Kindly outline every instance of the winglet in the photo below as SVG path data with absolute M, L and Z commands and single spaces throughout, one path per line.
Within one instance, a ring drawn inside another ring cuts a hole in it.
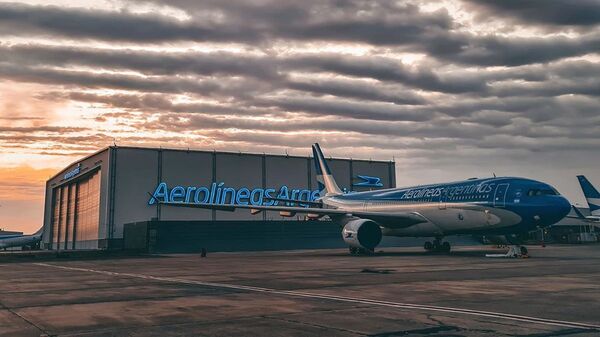
M 328 166 L 318 143 L 314 143 L 312 147 L 315 164 L 317 175 L 317 180 L 320 184 L 319 186 L 320 190 L 324 189 L 327 196 L 338 195 L 343 193 L 337 184 Z

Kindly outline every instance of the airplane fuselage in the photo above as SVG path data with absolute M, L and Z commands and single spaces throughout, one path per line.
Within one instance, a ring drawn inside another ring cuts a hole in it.
M 41 239 L 41 235 L 12 235 L 8 236 L 0 236 L 0 249 L 8 248 L 13 247 L 19 247 L 31 245 L 38 243 Z
M 464 234 L 501 234 L 522 233 L 536 228 L 549 226 L 561 220 L 570 210 L 570 203 L 548 184 L 533 180 L 521 178 L 500 177 L 500 178 L 474 179 L 442 184 L 437 184 L 363 192 L 359 192 L 322 198 L 323 203 L 329 207 L 351 211 L 360 211 L 387 214 L 380 219 L 375 219 L 382 229 L 382 234 L 389 236 L 440 237 L 447 235 Z M 417 213 L 427 221 L 408 226 L 396 224 L 390 215 L 408 212 Z

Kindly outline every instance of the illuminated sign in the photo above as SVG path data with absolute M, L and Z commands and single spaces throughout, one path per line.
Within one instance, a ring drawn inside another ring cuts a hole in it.
M 148 202 L 148 205 L 154 205 L 156 201 L 204 204 L 219 204 L 260 205 L 273 206 L 283 202 L 267 199 L 269 198 L 314 201 L 319 197 L 319 190 L 295 189 L 291 189 L 284 185 L 277 189 L 271 188 L 260 188 L 250 189 L 245 187 L 237 188 L 226 187 L 224 182 L 212 183 L 209 187 L 201 186 L 173 186 L 171 189 L 166 182 L 160 182 Z
M 382 178 L 363 175 L 357 175 L 357 178 L 362 179 L 362 181 L 357 183 L 352 184 L 355 186 L 372 187 L 383 187 L 383 183 L 381 183 L 381 179 Z
M 76 167 L 72 170 L 68 172 L 63 176 L 65 180 L 69 179 L 79 174 L 81 170 L 81 163 L 78 163 Z

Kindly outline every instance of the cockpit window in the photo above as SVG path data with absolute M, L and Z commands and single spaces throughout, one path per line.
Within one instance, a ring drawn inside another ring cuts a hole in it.
M 551 195 L 558 195 L 558 193 L 556 190 L 552 189 L 530 189 L 527 194 L 528 196 L 532 197 L 536 196 Z

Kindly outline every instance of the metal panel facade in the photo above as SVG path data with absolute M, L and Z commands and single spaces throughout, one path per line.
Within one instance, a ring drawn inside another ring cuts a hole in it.
M 288 198 L 295 199 L 300 199 L 307 200 L 306 192 L 311 190 L 309 185 L 310 179 L 307 167 L 309 162 L 308 158 L 294 157 L 265 156 L 265 179 L 267 187 L 275 189 L 280 192 L 284 185 L 288 193 Z M 278 212 L 266 212 L 266 220 L 296 220 L 296 217 L 281 217 Z M 294 190 L 306 191 L 300 196 L 298 191 L 293 196 Z M 316 189 L 316 184 L 313 188 Z
M 189 194 L 191 202 L 197 194 L 198 200 L 203 200 L 205 193 L 199 192 L 197 188 L 210 186 L 213 181 L 212 175 L 213 153 L 186 151 L 162 150 L 161 171 L 161 182 L 165 182 L 170 190 L 175 186 L 181 186 L 186 187 L 186 198 Z M 193 209 L 161 207 L 160 214 L 160 220 L 212 220 L 212 211 L 201 209 Z M 148 191 L 152 192 L 156 186 L 148 187 Z
M 227 195 L 227 188 L 232 188 L 238 191 L 242 188 L 248 188 L 250 191 L 259 188 L 263 188 L 262 165 L 263 158 L 261 155 L 247 154 L 237 154 L 217 153 L 216 158 L 216 182 L 222 189 L 221 196 Z M 246 210 L 239 210 L 234 212 L 216 211 L 216 220 L 243 220 L 253 216 Z
M 156 208 L 148 205 L 149 196 L 147 193 L 153 189 L 157 185 L 159 178 L 158 166 L 159 156 L 159 151 L 155 149 L 116 148 L 116 159 L 114 177 L 114 216 L 112 221 L 114 222 L 113 238 L 122 238 L 123 224 L 133 222 L 147 220 L 158 216 Z

